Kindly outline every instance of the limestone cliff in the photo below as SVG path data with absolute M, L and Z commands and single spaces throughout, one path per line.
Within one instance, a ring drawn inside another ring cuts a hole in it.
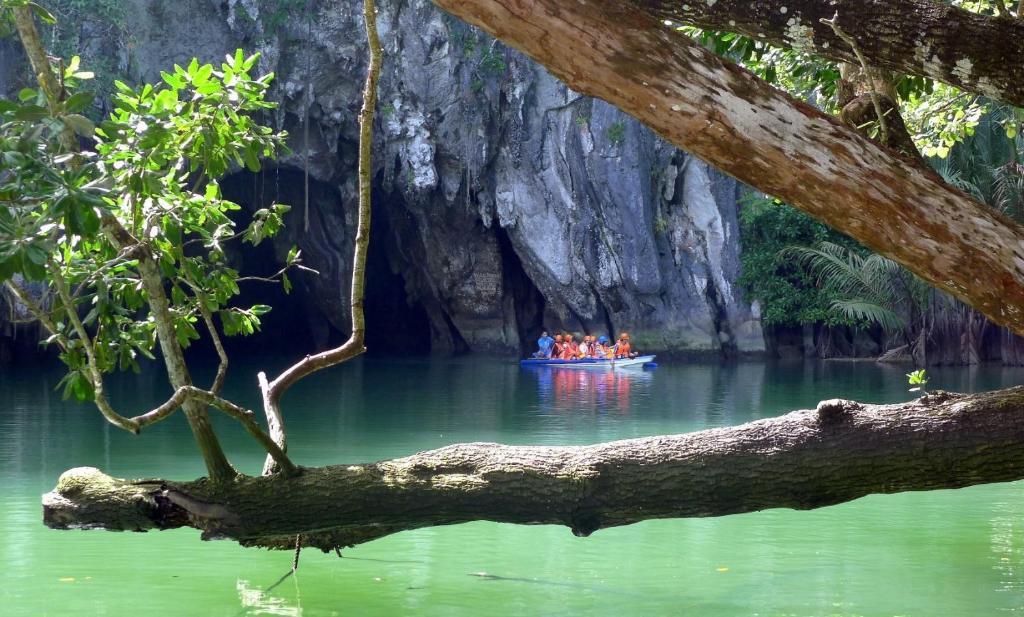
M 403 329 L 392 322 L 418 314 L 433 351 L 516 352 L 537 336 L 540 327 L 602 333 L 629 330 L 638 348 L 657 352 L 728 354 L 764 351 L 759 315 L 737 288 L 739 242 L 736 210 L 742 187 L 694 157 L 665 144 L 644 127 L 607 104 L 575 93 L 528 59 L 446 15 L 426 0 L 379 0 L 380 28 L 386 54 L 375 135 L 376 197 L 371 275 L 386 280 L 367 317 L 369 330 Z M 159 70 L 195 57 L 212 62 L 238 47 L 262 52 L 262 69 L 279 75 L 272 95 L 282 105 L 270 122 L 289 131 L 292 153 L 257 176 L 241 171 L 225 183 L 229 193 L 250 208 L 275 200 L 294 205 L 285 234 L 275 242 L 278 260 L 295 242 L 320 276 L 301 275 L 293 302 L 300 302 L 311 332 L 321 340 L 347 325 L 347 279 L 355 210 L 356 121 L 366 55 L 358 3 L 282 0 L 125 0 L 124 40 L 98 39 L 86 23 L 81 26 L 81 47 L 113 58 L 136 80 L 159 81 Z

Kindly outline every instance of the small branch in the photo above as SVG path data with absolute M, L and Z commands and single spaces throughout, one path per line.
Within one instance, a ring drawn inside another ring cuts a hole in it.
M 995 4 L 998 10 L 998 16 L 1009 16 L 1010 14 L 1005 4 L 1004 0 L 995 0 Z
M 218 332 L 213 317 L 206 304 L 207 297 L 203 291 L 186 277 L 181 279 L 193 290 L 200 313 L 207 328 L 219 359 L 219 363 L 216 375 L 210 390 L 214 395 L 219 395 L 224 383 L 229 365 L 229 359 Z
M 830 26 L 837 36 L 849 45 L 853 51 L 870 83 L 870 96 L 878 119 L 880 132 L 880 142 L 884 145 L 888 145 L 888 129 L 884 113 L 878 95 L 879 90 L 872 73 L 864 57 L 860 51 L 853 38 L 842 31 L 838 24 L 839 13 L 837 11 L 831 19 L 820 19 L 823 24 Z
M 251 276 L 240 277 L 235 279 L 236 282 L 253 282 L 276 283 L 280 282 L 282 276 L 290 269 L 294 267 L 300 270 L 310 272 L 319 275 L 319 271 L 302 265 L 297 263 L 293 263 L 285 266 L 269 277 Z
M 377 97 L 377 87 L 382 61 L 382 51 L 376 25 L 376 12 L 374 0 L 363 0 L 363 13 L 369 48 L 370 56 L 363 93 L 363 103 L 359 118 L 360 133 L 358 170 L 359 200 L 350 297 L 352 331 L 348 341 L 337 348 L 313 355 L 309 355 L 282 373 L 268 385 L 265 395 L 275 408 L 284 392 L 299 380 L 319 370 L 333 366 L 364 353 L 365 321 L 364 313 L 365 275 L 371 219 L 372 130 Z
M 278 401 L 272 396 L 266 373 L 261 371 L 257 375 L 270 435 L 274 442 L 280 447 L 283 452 L 287 452 L 286 433 L 282 414 L 281 414 Z M 270 475 L 278 471 L 276 462 L 268 455 L 264 464 L 262 475 Z
M 94 391 L 94 402 L 104 417 L 114 425 L 137 434 L 139 428 L 137 423 L 116 412 L 110 404 L 105 395 L 103 377 L 96 358 L 92 340 L 78 315 L 65 280 L 60 270 L 60 266 L 51 260 L 49 263 L 52 282 L 58 293 L 62 307 L 82 345 L 86 355 L 88 372 Z
M 278 446 L 270 436 L 259 427 L 254 418 L 254 413 L 216 395 L 211 392 L 199 389 L 192 386 L 182 387 L 188 391 L 188 397 L 197 400 L 221 411 L 241 422 L 246 430 L 257 440 L 280 467 L 285 475 L 294 475 L 298 473 L 298 469 L 290 460 L 282 448 Z
M 59 103 L 61 99 L 62 87 L 55 75 L 48 56 L 38 34 L 32 8 L 27 5 L 13 7 L 16 28 L 37 80 L 44 93 L 51 116 L 56 116 L 60 114 Z M 78 143 L 73 131 L 69 126 L 65 126 L 59 134 L 59 141 L 66 152 L 75 152 L 78 148 Z
M 22 289 L 11 280 L 9 279 L 4 282 L 7 287 L 15 296 L 43 326 L 52 335 L 56 337 L 55 339 L 62 349 L 66 351 L 69 344 L 67 338 L 62 334 L 43 308 L 39 305 Z

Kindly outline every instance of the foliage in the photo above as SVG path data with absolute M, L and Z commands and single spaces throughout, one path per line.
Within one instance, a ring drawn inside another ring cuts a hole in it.
M 1007 214 L 1020 222 L 1024 221 L 1024 138 L 1015 127 L 1020 121 L 1019 110 L 1002 106 L 996 108 L 980 120 L 974 134 L 953 147 L 945 159 L 933 159 L 932 164 L 947 182 L 971 194 L 979 200 Z
M 453 47 L 460 52 L 468 67 L 470 76 L 469 87 L 472 94 L 478 94 L 483 91 L 488 80 L 499 80 L 508 71 L 508 63 L 505 56 L 505 49 L 497 46 L 497 40 L 492 40 L 488 45 L 484 36 L 456 21 L 448 21 L 450 41 Z
M 88 399 L 92 393 L 85 351 L 92 346 L 100 372 L 137 367 L 136 355 L 151 356 L 155 342 L 155 320 L 145 313 L 150 301 L 141 284 L 140 257 L 143 251 L 157 264 L 167 287 L 177 342 L 184 347 L 199 336 L 196 326 L 203 312 L 219 315 L 226 334 L 250 334 L 259 327 L 259 317 L 270 307 L 233 307 L 229 303 L 239 292 L 238 273 L 227 264 L 223 245 L 240 237 L 256 243 L 278 231 L 286 207 L 277 205 L 257 213 L 250 228 L 238 233 L 228 213 L 240 207 L 223 198 L 216 180 L 235 165 L 258 171 L 261 157 L 271 157 L 283 147 L 284 135 L 256 123 L 248 114 L 274 106 L 263 98 L 274 76 L 250 77 L 257 55 L 245 57 L 240 50 L 218 67 L 196 61 L 162 74 L 163 84 L 134 88 L 117 81 L 113 113 L 97 126 L 79 113 L 92 102 L 92 94 L 70 89 L 51 115 L 41 91 L 23 89 L 18 101 L 0 101 L 0 205 L 0 282 L 17 278 L 52 281 L 68 290 L 72 306 L 55 301 L 48 317 L 58 329 L 48 342 L 61 346 L 61 358 L 69 368 L 65 393 Z M 69 128 L 90 145 L 79 153 L 62 151 L 58 137 Z M 91 332 L 84 341 L 74 323 L 76 313 Z M 111 239 L 117 228 L 130 234 L 131 244 Z M 74 80 L 65 80 L 65 87 L 73 88 Z
M 920 313 L 927 304 L 929 286 L 894 261 L 876 254 L 866 254 L 824 240 L 813 247 L 792 246 L 784 251 L 818 276 L 818 285 L 833 295 L 832 308 L 852 322 L 875 324 L 890 333 L 905 329 L 908 324 L 907 315 Z
M 813 55 L 813 50 L 794 42 L 793 48 L 780 48 L 767 42 L 735 33 L 706 30 L 690 26 L 677 26 L 676 29 L 693 38 L 715 53 L 747 67 L 761 78 L 800 99 L 808 101 L 829 113 L 837 113 L 835 95 L 840 74 L 836 63 Z M 947 157 L 952 146 L 973 135 L 980 119 L 999 106 L 983 97 L 919 76 L 895 76 L 895 88 L 901 113 L 918 149 L 927 157 Z M 986 0 L 950 0 L 949 3 L 971 11 L 991 15 L 999 13 L 997 2 Z M 1024 110 L 1015 109 L 1003 124 L 1008 136 L 1012 139 L 1024 121 Z
M 751 194 L 743 200 L 740 215 L 742 246 L 741 258 L 742 271 L 739 282 L 750 299 L 760 301 L 762 320 L 769 325 L 792 326 L 815 323 L 824 323 L 828 325 L 854 325 L 851 321 L 831 307 L 836 296 L 828 290 L 819 288 L 814 274 L 787 257 L 783 251 L 792 246 L 808 246 L 828 241 L 861 250 L 853 241 L 831 230 L 800 211 L 772 198 Z
M 905 375 L 908 377 L 908 385 L 913 386 L 908 390 L 911 392 L 915 392 L 920 391 L 926 394 L 925 388 L 928 384 L 929 380 L 924 369 L 919 369 Z
M 606 135 L 611 145 L 615 147 L 621 146 L 625 140 L 626 126 L 624 122 L 620 121 L 615 121 L 606 129 Z

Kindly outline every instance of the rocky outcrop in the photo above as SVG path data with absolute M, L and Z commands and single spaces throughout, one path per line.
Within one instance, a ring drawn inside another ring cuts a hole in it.
M 757 308 L 746 302 L 737 288 L 739 240 L 736 210 L 742 187 L 698 159 L 665 144 L 642 125 L 607 104 L 575 93 L 534 63 L 421 0 L 379 0 L 379 24 L 385 50 L 375 148 L 376 206 L 370 272 L 402 291 L 386 290 L 366 318 L 371 332 L 414 312 L 425 326 L 433 351 L 518 352 L 544 327 L 600 333 L 628 330 L 638 348 L 655 352 L 733 354 L 765 350 Z M 243 172 L 225 182 L 230 193 L 251 208 L 275 200 L 293 204 L 286 233 L 275 242 L 277 259 L 295 242 L 319 276 L 302 276 L 296 283 L 314 337 L 323 340 L 347 325 L 348 262 L 354 228 L 356 125 L 366 54 L 358 3 L 199 0 L 177 3 L 126 0 L 127 65 L 138 80 L 159 80 L 159 70 L 196 56 L 213 62 L 237 47 L 263 52 L 261 69 L 278 73 L 273 96 L 283 104 L 270 122 L 289 131 L 292 153 L 255 178 Z

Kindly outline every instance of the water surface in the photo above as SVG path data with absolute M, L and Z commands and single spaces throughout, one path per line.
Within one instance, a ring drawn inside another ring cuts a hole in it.
M 298 574 L 270 588 L 290 567 L 292 554 L 240 548 L 228 542 L 201 542 L 193 529 L 144 534 L 52 531 L 40 525 L 39 497 L 70 466 L 92 465 L 118 476 L 195 477 L 203 472 L 183 418 L 178 416 L 136 437 L 105 424 L 93 408 L 61 401 L 54 389 L 59 372 L 26 367 L 5 370 L 0 377 L 0 520 L 3 581 L 0 585 L 0 614 L 7 615 L 513 615 L 888 616 L 1024 614 L 1024 485 L 1019 483 L 867 498 L 810 513 L 778 510 L 713 519 L 653 521 L 576 538 L 563 527 L 521 527 L 482 522 L 402 533 L 345 551 L 343 558 L 305 550 Z M 510 363 L 476 359 L 457 361 L 360 361 L 301 383 L 284 401 L 293 459 L 304 465 L 372 461 L 462 441 L 494 441 L 518 444 L 578 444 L 731 425 L 815 405 L 819 399 L 841 397 L 873 402 L 907 400 L 904 369 L 859 363 L 664 365 L 654 372 L 604 373 L 522 370 Z M 995 368 L 934 370 L 932 385 L 951 390 L 982 390 L 1024 382 L 1024 370 Z M 112 384 L 114 401 L 127 413 L 153 407 L 169 394 L 156 371 Z M 255 473 L 263 458 L 237 425 L 216 420 L 233 462 Z M 228 394 L 250 405 L 257 404 L 253 364 L 233 368 Z

